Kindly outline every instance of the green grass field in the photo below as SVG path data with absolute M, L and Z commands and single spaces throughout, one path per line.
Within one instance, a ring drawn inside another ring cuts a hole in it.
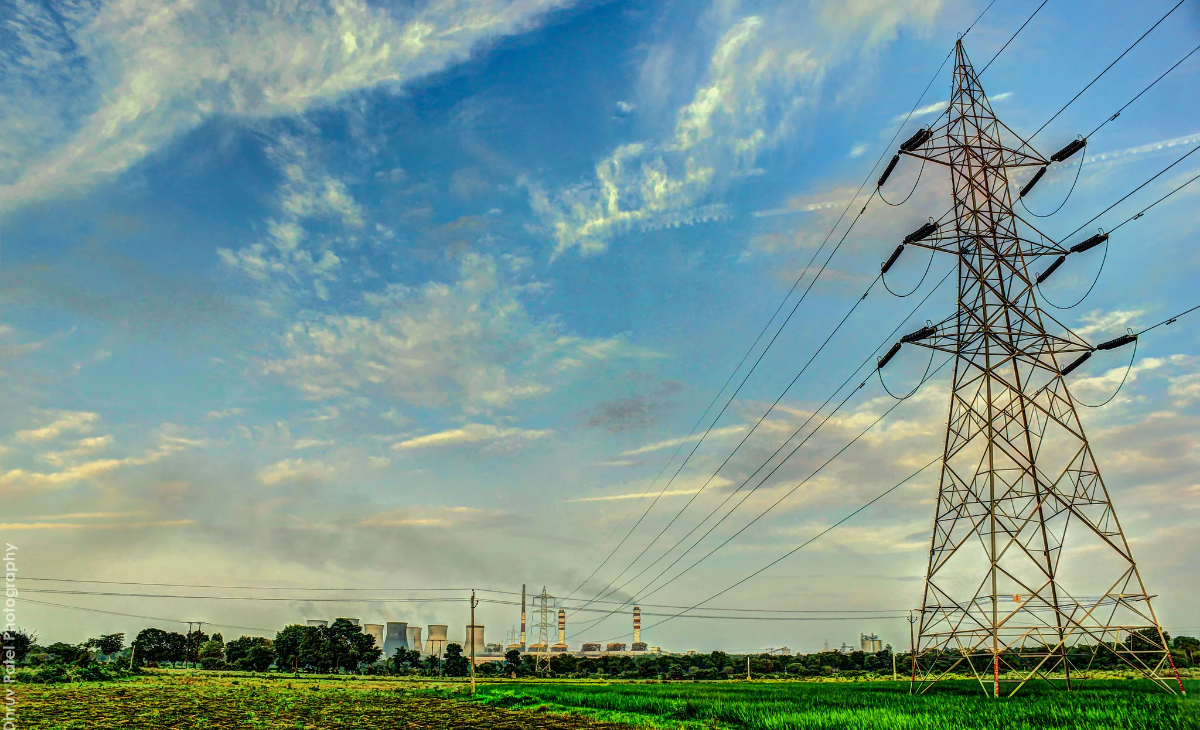
M 653 727 L 696 727 L 745 728 L 751 730 L 993 730 L 997 728 L 1057 728 L 1082 730 L 1164 728 L 1193 730 L 1200 727 L 1200 681 L 1188 681 L 1189 698 L 1168 695 L 1141 681 L 1096 680 L 1085 683 L 1082 689 L 1068 693 L 1045 686 L 1029 685 L 1015 698 L 996 701 L 984 696 L 976 682 L 960 680 L 943 683 L 928 695 L 912 696 L 904 682 L 766 682 L 631 684 L 536 682 L 484 685 L 477 700 L 506 708 L 546 704 L 554 711 L 576 711 L 593 718 Z

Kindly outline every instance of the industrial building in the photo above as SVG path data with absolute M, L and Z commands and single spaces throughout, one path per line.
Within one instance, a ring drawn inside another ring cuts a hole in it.
M 883 643 L 875 633 L 870 634 L 860 634 L 860 645 L 861 651 L 871 653 L 876 653 L 883 650 Z

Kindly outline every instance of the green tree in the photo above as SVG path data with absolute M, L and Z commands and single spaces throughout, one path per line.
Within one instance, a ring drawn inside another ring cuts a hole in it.
M 86 650 L 78 646 L 61 642 L 56 642 L 45 647 L 44 648 L 51 662 L 66 664 L 74 664 L 80 661 L 81 657 L 86 655 Z
M 197 651 L 196 655 L 201 665 L 205 669 L 217 669 L 222 667 L 225 663 L 225 646 L 221 638 L 220 634 L 215 634 L 213 638 L 200 645 Z
M 30 650 L 36 643 L 38 638 L 35 632 L 28 632 L 19 628 L 13 628 L 3 632 L 3 646 L 6 651 L 10 650 L 14 652 L 14 660 L 18 663 L 23 662 Z
M 519 676 L 521 669 L 521 652 L 517 649 L 510 649 L 505 654 L 504 673 L 515 676 Z
M 315 627 L 293 624 L 285 627 L 277 632 L 274 642 L 277 666 L 282 670 L 291 670 L 300 666 L 301 649 L 316 631 Z
M 266 671 L 276 660 L 276 654 L 273 641 L 267 637 L 249 636 L 242 636 L 225 645 L 226 660 L 229 664 L 242 671 Z
M 374 637 L 363 632 L 360 627 L 347 619 L 338 619 L 328 627 L 322 627 L 321 631 L 335 670 L 344 669 L 352 671 L 360 664 L 368 664 L 376 662 L 382 653 L 381 649 L 375 646 Z
M 169 632 L 154 628 L 141 630 L 133 642 L 136 660 L 147 663 L 183 661 L 187 652 L 187 636 L 174 632 Z
M 415 649 L 410 650 L 399 646 L 391 659 L 391 668 L 393 672 L 398 673 L 414 671 L 419 670 L 421 663 L 421 652 Z
M 425 672 L 430 676 L 435 676 L 440 674 L 442 662 L 440 658 L 432 654 L 425 658 L 424 663 Z
M 453 677 L 463 677 L 468 676 L 470 669 L 470 660 L 463 656 L 461 644 L 451 643 L 447 645 L 445 657 L 445 675 Z

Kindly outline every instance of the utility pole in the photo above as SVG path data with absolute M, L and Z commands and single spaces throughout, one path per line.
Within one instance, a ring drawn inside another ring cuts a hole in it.
M 475 677 L 476 667 L 476 653 L 475 649 L 477 641 L 477 628 L 475 618 L 475 609 L 478 604 L 476 598 L 476 594 L 475 589 L 472 589 L 470 603 L 470 628 L 471 664 L 470 670 L 471 694 L 474 697 L 476 689 Z
M 1038 287 L 1070 254 L 1098 246 L 1109 238 L 1104 232 L 1069 247 L 1053 240 L 1014 213 L 1011 173 L 1021 168 L 1041 168 L 1020 193 L 1026 194 L 1048 166 L 1084 148 L 1078 140 L 1047 159 L 996 118 L 960 39 L 956 45 L 951 101 L 937 121 L 902 144 L 899 154 L 948 168 L 953 200 L 952 212 L 908 234 L 890 261 L 908 244 L 955 257 L 958 268 L 957 310 L 950 316 L 905 336 L 878 362 L 881 369 L 905 343 L 949 354 L 955 360 L 950 404 L 922 606 L 917 615 L 913 679 L 921 693 L 955 669 L 971 673 L 993 697 L 1000 697 L 1002 672 L 1014 676 L 1013 694 L 1032 678 L 1071 672 L 1072 648 L 1085 652 L 1089 662 L 1104 651 L 1167 691 L 1182 690 L 1160 626 L 1069 391 L 1066 376 L 1096 352 L 1134 342 L 1132 335 L 1094 346 L 1041 310 Z M 1122 634 L 1136 637 L 1127 644 L 1113 640 Z

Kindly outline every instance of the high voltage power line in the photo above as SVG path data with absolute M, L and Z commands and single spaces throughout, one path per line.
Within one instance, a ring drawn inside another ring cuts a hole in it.
M 1180 0 L 1172 8 L 1139 37 L 1062 107 L 1055 113 L 1025 141 L 1030 142 L 1103 76 L 1154 30 L 1188 0 Z
M 899 135 L 909 120 L 919 107 L 922 101 L 951 57 L 952 51 L 943 60 L 912 108 L 898 127 L 882 153 L 865 177 L 853 197 L 836 220 L 833 226 L 827 234 L 821 244 L 814 253 L 807 266 L 803 269 L 798 277 L 764 327 L 760 332 L 735 369 L 731 374 L 714 399 L 705 410 L 697 424 L 688 435 L 689 439 L 694 433 L 696 428 L 704 419 L 704 415 L 708 413 L 717 400 L 736 374 L 737 371 L 746 360 L 760 341 L 765 333 L 769 330 L 771 325 L 790 297 L 796 290 L 806 274 L 811 268 L 812 264 L 828 242 L 843 220 L 845 216 L 854 205 L 866 185 L 873 176 L 875 171 L 886 156 L 888 151 Z M 762 352 L 751 369 L 744 377 L 737 390 L 730 397 L 721 411 L 705 431 L 701 438 L 692 449 L 673 477 L 671 481 L 677 476 L 711 431 L 725 410 L 740 391 L 741 387 L 755 370 L 758 364 L 774 342 L 778 335 L 791 319 L 813 285 L 826 268 L 822 266 L 813 279 L 808 288 L 786 318 Z M 573 595 L 585 585 L 615 554 L 647 516 L 662 495 L 668 487 L 671 482 L 668 482 L 654 499 L 631 529 L 626 534 L 615 548 L 609 554 L 599 566 L 573 590 L 567 595 Z M 995 4 L 996 0 L 992 0 L 989 3 L 972 22 L 960 37 L 966 37 L 975 26 L 991 8 Z M 680 452 L 686 440 L 677 448 L 675 453 L 660 472 L 654 481 L 658 480 L 669 465 Z M 843 242 L 866 209 L 866 204 L 862 209 L 842 237 Z M 601 594 L 611 586 L 610 581 L 597 595 Z M 653 540 L 650 545 L 643 549 L 642 554 L 654 544 Z M 653 487 L 653 481 L 647 490 L 647 494 Z M 996 55 L 997 58 L 1004 50 L 1003 47 Z M 832 254 L 826 262 L 826 266 L 832 257 Z M 605 542 L 611 537 L 611 533 L 610 536 L 605 538 Z M 870 201 L 870 198 L 868 198 L 867 205 Z M 1009 45 L 1006 43 L 1005 48 Z
M 1118 112 L 1110 117 L 1108 121 L 1110 121 L 1120 115 L 1120 111 L 1122 111 L 1126 108 L 1138 98 L 1143 94 L 1144 94 L 1146 90 L 1150 88 L 1155 84 L 1168 73 L 1180 64 L 1184 60 L 1186 60 L 1187 57 L 1191 55 L 1189 52 L 1188 56 L 1186 56 L 1178 62 L 1173 66 L 1166 72 L 1160 76 L 1145 89 L 1144 89 L 1132 99 L 1128 102 L 1122 107 L 1121 106 L 1121 110 L 1118 110 Z M 1158 202 L 1160 202 L 1168 197 L 1178 191 L 1178 189 L 1182 188 L 1183 187 L 1181 184 L 1181 186 L 1164 197 L 1150 206 L 1148 207 L 1153 207 L 1153 205 L 1157 205 Z M 604 595 L 611 595 L 611 593 L 615 592 L 625 585 L 624 583 L 623 585 L 618 587 L 618 588 L 611 591 L 607 594 L 604 593 L 604 591 L 603 589 L 599 595 L 598 593 L 598 597 L 600 597 Z M 1045 5 L 1044 1 L 1041 6 L 1040 4 L 1037 9 L 1037 10 L 1034 11 L 1034 15 Z M 1138 215 L 1134 216 L 1129 219 L 1130 220 L 1134 220 L 1142 216 L 1141 215 L 1140 212 Z M 1018 29 L 1017 33 L 1019 33 L 1021 29 L 1022 29 L 1028 24 L 1029 20 L 1027 20 L 1026 23 L 1021 26 L 1022 27 Z M 667 551 L 667 553 L 663 553 L 665 554 L 658 559 L 660 559 L 663 557 L 665 557 L 665 555 L 670 553 L 674 548 L 673 546 L 672 548 Z M 1142 186 L 1143 188 L 1145 184 L 1149 184 L 1154 178 L 1153 178 L 1149 181 L 1148 181 L 1138 188 L 1139 190 Z M 849 205 L 848 205 L 846 210 L 849 210 L 850 207 L 853 206 L 853 199 Z M 637 561 L 641 556 L 641 554 L 638 554 L 640 555 L 636 557 L 631 565 Z M 1097 127 L 1097 130 L 1104 126 L 1104 123 L 1101 124 L 1101 125 Z M 705 521 L 709 518 L 707 517 L 703 520 L 702 520 L 700 524 L 702 525 L 704 521 Z M 642 569 L 644 570 L 642 572 L 638 574 L 639 576 L 644 573 L 646 569 Z M 1006 48 L 1008 45 L 1008 43 L 1006 43 L 1004 47 Z M 1188 183 L 1183 184 L 1185 185 L 1189 183 L 1193 181 L 1189 180 Z M 1110 206 L 1110 208 L 1108 209 L 1106 209 L 1106 211 L 1110 209 L 1114 206 Z M 636 579 L 637 576 L 634 576 L 634 578 L 630 580 Z M 647 584 L 649 585 L 653 584 L 654 581 L 651 581 L 651 584 Z M 696 528 L 693 528 L 692 532 L 694 532 Z M 1054 116 L 1056 117 L 1058 114 L 1057 112 Z M 844 215 L 846 211 L 843 211 L 843 217 Z M 610 581 L 609 585 L 610 587 L 612 583 Z M 1011 39 L 1012 41 L 1011 37 L 1009 41 L 1011 44 Z M 840 217 L 839 220 L 839 224 L 841 220 L 841 218 Z M 694 495 L 692 499 L 696 499 Z M 630 601 L 627 601 L 626 604 L 627 605 Z M 1013 37 L 1015 37 L 1016 33 L 1015 32 Z M 1050 121 L 1054 120 L 1053 119 L 1053 117 L 1052 117 Z M 1159 177 L 1156 174 L 1155 178 Z M 647 566 L 650 567 L 654 566 L 653 565 L 652 563 L 651 566 Z M 1111 65 L 1113 64 L 1110 64 L 1109 68 L 1111 68 Z M 1002 47 L 1001 52 L 1004 50 Z M 1078 98 L 1079 94 L 1075 97 Z M 893 137 L 893 142 L 895 138 L 896 137 Z M 743 444 L 745 440 L 746 439 L 743 439 Z M 993 57 L 993 60 L 995 60 L 995 57 Z M 1047 125 L 1043 125 L 1043 129 L 1045 126 Z M 860 193 L 861 191 L 861 185 L 860 187 Z M 660 537 L 662 533 L 660 531 Z M 644 554 L 645 551 L 644 550 L 642 554 Z M 1000 53 L 997 53 L 997 57 L 999 54 Z M 726 463 L 728 460 L 729 459 L 726 459 Z M 606 586 L 606 590 L 608 587 L 609 586 Z M 1127 54 L 1128 50 L 1128 48 L 1126 52 Z M 989 62 L 989 66 L 990 64 L 992 62 Z M 1094 132 L 1096 130 L 1093 130 L 1093 134 Z M 860 217 L 861 215 L 861 210 L 860 212 Z M 652 541 L 651 545 L 654 543 Z M 660 574 L 660 578 L 661 576 L 663 574 Z M 1032 19 L 1032 16 L 1029 18 Z M 1046 123 L 1049 124 L 1049 121 Z M 882 160 L 882 157 L 879 159 Z M 711 514 L 708 516 L 711 517 Z M 674 522 L 674 519 L 671 521 Z M 648 549 L 650 546 L 647 546 Z M 1161 19 L 1159 22 L 1161 23 Z M 1156 26 L 1158 25 L 1156 22 Z M 940 74 L 940 70 L 939 68 L 939 72 Z M 1122 201 L 1118 201 L 1118 203 L 1120 202 Z M 836 229 L 836 225 L 835 223 L 835 227 Z M 689 499 L 689 503 L 690 505 L 690 501 Z M 689 531 L 689 535 L 691 534 Z M 1091 83 L 1094 83 L 1094 79 L 1093 82 Z M 686 539 L 686 535 L 685 538 L 683 539 Z M 626 585 L 628 582 L 627 580 Z M 1151 31 L 1153 29 L 1152 27 Z M 1144 34 L 1143 37 L 1145 37 Z M 1121 199 L 1124 200 L 1124 199 L 1125 198 Z M 1127 223 L 1128 221 L 1128 220 L 1126 221 Z M 1121 224 L 1124 225 L 1124 223 Z M 853 226 L 854 225 L 850 226 L 853 227 Z M 700 525 L 696 526 L 699 527 L 699 526 Z M 657 562 L 657 561 L 658 560 L 654 561 Z M 675 561 L 678 562 L 678 561 L 679 560 Z M 628 569 L 627 567 L 626 571 Z M 1169 12 L 1168 15 L 1170 14 Z M 1149 32 L 1148 30 L 1147 33 Z M 1139 41 L 1140 43 L 1140 38 Z M 1089 86 L 1091 85 L 1090 83 Z M 1086 86 L 1085 89 L 1086 91 Z M 886 172 L 885 175 L 886 177 Z M 1160 175 L 1162 174 L 1161 172 Z M 857 193 L 856 196 L 857 198 Z M 718 470 L 719 472 L 719 467 Z M 677 544 L 676 547 L 678 544 L 677 542 Z M 623 570 L 622 573 L 624 572 Z M 618 578 L 619 580 L 619 575 Z M 660 588 L 662 587 L 661 585 Z M 1177 5 L 1176 7 L 1178 7 Z M 1124 55 L 1123 53 L 1122 55 Z M 1101 75 L 1103 75 L 1102 73 Z M 1081 91 L 1080 93 L 1082 93 Z M 1106 121 L 1105 123 L 1107 123 Z M 1126 197 L 1128 197 L 1127 195 Z M 1191 311 L 1190 309 L 1189 311 Z M 778 453 L 777 451 L 776 453 Z M 673 578 L 672 580 L 674 580 Z M 990 8 L 990 5 L 989 6 Z M 1135 44 L 1136 46 L 1136 43 Z M 1118 59 L 1119 61 L 1119 58 Z M 1114 62 L 1115 64 L 1115 61 Z M 936 76 L 935 77 L 936 79 Z M 932 81 L 931 82 L 932 84 Z M 928 90 L 928 87 L 927 88 Z M 918 103 L 919 105 L 919 102 Z M 1061 110 L 1060 111 L 1061 113 Z M 911 117 L 911 114 L 910 115 Z M 878 166 L 878 163 L 877 164 Z M 865 211 L 865 208 L 864 209 Z M 785 443 L 786 445 L 786 442 Z M 740 447 L 740 444 L 739 445 Z M 735 450 L 736 452 L 736 449 Z M 686 506 L 685 507 L 686 509 Z M 710 531 L 711 533 L 711 530 Z M 657 541 L 657 538 L 656 539 Z M 694 545 L 693 546 L 694 548 Z M 632 602 L 632 599 L 631 600 Z

